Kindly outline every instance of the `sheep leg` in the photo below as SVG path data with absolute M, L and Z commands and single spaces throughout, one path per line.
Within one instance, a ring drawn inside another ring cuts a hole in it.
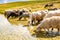
M 9 16 L 8 14 L 7 19 L 9 19 L 10 15 Z
M 52 34 L 53 32 L 53 27 L 51 30 Z
M 36 17 L 34 20 L 34 25 L 36 25 Z
M 33 20 L 30 20 L 30 24 L 28 25 L 33 25 Z
M 18 19 L 21 20 L 23 18 L 21 17 Z
M 22 18 L 22 14 L 19 19 L 20 21 Z
M 33 25 L 33 19 L 31 22 L 31 25 Z
M 26 20 L 27 20 L 25 16 L 23 16 L 25 21 Z
M 58 29 L 58 35 L 60 35 L 59 28 Z
M 40 20 L 36 20 L 39 21 L 35 24 L 38 25 L 40 22 Z
M 38 25 L 40 22 L 40 20 L 38 20 Z
M 26 20 L 27 20 L 25 17 L 23 18 Z

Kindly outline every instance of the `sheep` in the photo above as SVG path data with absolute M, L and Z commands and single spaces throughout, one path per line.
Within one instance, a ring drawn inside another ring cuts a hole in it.
M 57 28 L 59 33 L 60 29 L 60 16 L 53 16 L 49 18 L 46 18 L 43 20 L 42 21 L 37 27 L 36 32 L 37 32 L 41 31 L 42 27 L 44 29 L 47 29 L 48 30 L 47 33 L 49 31 L 49 27 L 50 28 Z M 53 30 L 54 29 L 52 29 L 52 30 Z
M 21 15 L 26 11 L 22 9 L 20 10 L 5 10 L 4 15 L 7 16 L 7 20 L 10 16 L 13 17 L 13 16 L 17 17 Z
M 36 24 L 36 20 L 37 20 L 39 25 L 40 22 L 46 14 L 47 14 L 48 10 L 41 10 L 43 11 L 32 12 L 32 14 L 30 16 L 30 25 L 32 25 L 34 21 L 34 24 Z
M 17 17 L 19 15 L 15 13 L 18 11 L 14 10 L 5 10 L 4 14 L 7 18 L 8 20 L 10 16 L 13 17 L 13 16 Z
M 54 16 L 60 16 L 60 9 L 56 10 L 47 12 L 49 13 L 47 14 L 46 15 L 44 18 L 48 18 Z
M 23 17 L 25 21 L 26 20 L 28 19 L 25 19 L 30 17 L 30 14 L 28 13 L 24 13 L 20 16 L 19 20 L 21 20 Z
M 45 4 L 44 8 L 48 7 L 52 7 L 53 5 L 53 3 L 49 4 Z
M 18 10 L 18 15 L 20 16 L 19 19 L 20 21 L 23 16 L 26 21 L 26 17 L 29 17 L 31 10 L 21 9 Z
M 48 11 L 57 10 L 57 8 L 51 8 L 49 9 L 48 10 Z

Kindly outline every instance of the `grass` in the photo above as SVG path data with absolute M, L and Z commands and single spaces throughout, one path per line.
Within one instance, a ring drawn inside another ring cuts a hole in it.
M 33 5 L 37 3 L 47 2 L 52 1 L 54 0 L 41 0 L 39 1 L 33 1 L 21 2 L 15 2 L 3 4 L 0 4 L 0 12 L 4 12 L 4 10 L 9 9 L 16 7 L 18 7 L 26 5 Z
M 44 10 L 50 8 L 55 8 L 53 7 L 60 8 L 60 3 L 54 3 L 54 6 L 52 7 L 44 8 L 44 6 L 47 2 L 48 4 L 48 0 L 46 3 L 46 0 L 43 1 L 45 2 L 41 1 L 36 1 L 32 2 L 34 1 L 26 2 L 16 2 L 4 4 L 0 4 L 0 12 L 4 12 L 4 10 L 9 9 L 14 9 L 25 8 L 33 10 L 32 11 L 32 12 L 38 10 Z M 46 34 L 44 37 L 43 32 L 40 33 L 37 34 L 39 35 L 36 34 L 38 36 L 37 39 L 38 40 L 60 40 L 60 36 L 53 37 L 49 37 L 49 35 L 47 38 Z M 21 24 L 25 26 L 25 24 L 26 26 L 28 21 L 24 21 L 24 19 L 23 19 L 20 21 L 18 21 L 18 18 L 11 18 L 7 20 L 12 24 L 15 25 Z M 38 26 L 34 26 L 33 25 L 34 29 L 30 30 L 30 27 L 27 26 L 27 27 L 31 34 L 35 34 L 34 30 L 36 30 L 36 27 Z M 50 0 L 51 4 L 52 2 L 51 1 L 53 0 Z M 27 20 L 29 20 L 28 18 Z

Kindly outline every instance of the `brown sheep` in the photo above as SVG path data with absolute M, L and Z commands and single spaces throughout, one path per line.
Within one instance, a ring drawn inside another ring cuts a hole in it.
M 36 29 L 37 32 L 41 30 L 43 28 L 44 29 L 48 29 L 49 32 L 49 28 L 57 28 L 59 33 L 60 29 L 60 16 L 52 16 L 54 17 L 47 18 L 43 20 L 42 21 L 37 27 L 37 31 Z

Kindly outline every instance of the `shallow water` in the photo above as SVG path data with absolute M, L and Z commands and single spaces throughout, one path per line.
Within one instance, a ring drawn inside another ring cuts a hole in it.
M 32 37 L 30 33 L 29 32 L 26 27 L 22 27 L 22 25 L 18 25 L 17 27 L 17 25 L 13 25 L 8 22 L 8 20 L 3 16 L 5 15 L 0 15 L 0 40 L 36 40 L 36 38 Z

